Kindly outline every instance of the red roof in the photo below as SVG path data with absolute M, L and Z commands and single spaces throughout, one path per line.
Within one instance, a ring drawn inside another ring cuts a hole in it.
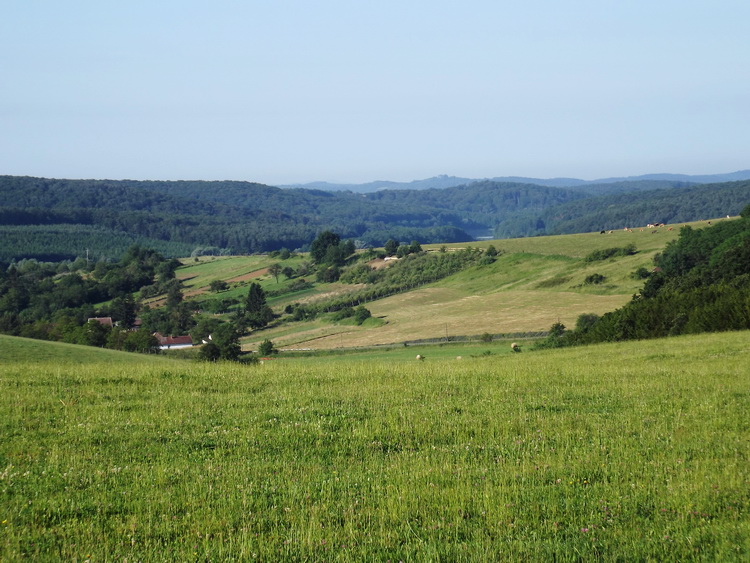
M 193 342 L 191 336 L 164 336 L 157 332 L 153 334 L 157 339 L 160 346 L 192 346 Z
M 98 322 L 103 325 L 112 328 L 114 325 L 113 321 L 111 317 L 97 317 L 93 318 L 88 318 L 88 322 L 94 321 Z

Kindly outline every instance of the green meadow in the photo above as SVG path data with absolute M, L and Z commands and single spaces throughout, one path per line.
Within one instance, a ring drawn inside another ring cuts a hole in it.
M 244 350 L 256 350 L 262 341 L 269 338 L 282 349 L 308 348 L 327 349 L 397 344 L 410 340 L 472 335 L 546 331 L 556 321 L 573 328 L 579 315 L 586 313 L 603 314 L 622 306 L 640 291 L 644 281 L 631 276 L 639 268 L 653 269 L 653 256 L 678 237 L 680 224 L 668 228 L 620 230 L 605 234 L 591 233 L 486 241 L 445 246 L 447 252 L 467 247 L 485 248 L 492 244 L 502 253 L 493 264 L 470 267 L 436 283 L 364 304 L 380 322 L 356 326 L 344 323 L 333 323 L 324 317 L 307 322 L 283 323 L 251 334 L 242 340 Z M 270 302 L 278 314 L 286 304 L 296 301 L 305 303 L 356 290 L 357 286 L 338 283 L 321 285 L 301 296 L 296 295 Z M 636 254 L 591 262 L 584 258 L 593 251 L 624 247 L 633 244 Z M 593 285 L 585 282 L 592 273 L 604 276 L 604 283 Z M 438 251 L 445 245 L 425 245 L 425 250 Z M 264 287 L 269 290 L 278 287 L 271 278 Z M 693 223 L 693 227 L 704 227 L 706 223 Z
M 423 362 L 413 359 L 419 348 L 371 350 L 364 355 L 277 359 L 256 365 L 206 364 L 111 353 L 0 336 L 0 560 L 181 561 L 399 561 L 748 561 L 750 546 L 750 333 L 738 332 L 512 354 L 504 346 L 436 347 Z

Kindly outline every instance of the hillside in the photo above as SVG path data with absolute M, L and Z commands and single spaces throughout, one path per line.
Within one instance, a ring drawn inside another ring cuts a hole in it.
M 149 364 L 168 365 L 173 361 L 161 356 L 137 354 L 60 342 L 49 342 L 0 334 L 0 365 L 13 365 L 17 369 L 22 369 L 24 365 L 45 362 L 61 364 L 72 363 L 121 364 Z
M 655 223 L 678 223 L 715 217 L 736 216 L 750 200 L 750 181 L 733 182 L 682 187 L 678 189 L 648 189 L 623 193 L 613 193 L 567 202 L 545 209 L 542 213 L 524 212 L 518 214 L 497 226 L 495 234 L 500 238 L 525 235 L 530 236 L 545 234 L 563 234 L 618 229 Z
M 746 561 L 750 555 L 749 440 L 747 413 L 750 408 L 748 331 L 517 354 L 486 346 L 491 355 L 458 351 L 438 359 L 429 349 L 424 363 L 413 359 L 423 348 L 392 350 L 377 357 L 280 359 L 248 367 L 232 363 L 146 361 L 120 364 L 79 357 L 43 359 L 51 343 L 35 342 L 38 351 L 23 363 L 0 361 L 0 451 L 3 503 L 0 561 L 68 561 L 431 561 Z M 10 340 L 0 336 L 0 354 Z
M 271 339 L 282 348 L 316 348 L 321 349 L 401 343 L 408 341 L 492 334 L 545 331 L 558 320 L 572 327 L 579 315 L 585 313 L 603 314 L 624 304 L 643 286 L 643 280 L 634 279 L 631 274 L 639 268 L 652 269 L 653 257 L 678 235 L 680 225 L 661 227 L 655 235 L 649 230 L 618 231 L 603 235 L 595 233 L 502 240 L 449 246 L 448 251 L 469 247 L 481 249 L 494 245 L 501 253 L 494 263 L 474 266 L 435 283 L 366 303 L 374 318 L 361 326 L 331 320 L 333 315 L 322 315 L 311 321 L 274 324 L 243 339 L 243 349 L 255 350 L 263 339 Z M 361 290 L 361 285 L 339 283 L 317 283 L 307 289 L 273 295 L 293 284 L 295 280 L 275 279 L 267 269 L 274 259 L 218 257 L 187 264 L 176 271 L 177 276 L 185 281 L 187 294 L 195 294 L 198 300 L 214 298 L 206 289 L 211 280 L 223 275 L 237 286 L 215 297 L 242 297 L 249 282 L 259 282 L 270 296 L 269 303 L 278 314 L 296 303 L 309 304 L 324 303 Z M 586 262 L 585 257 L 593 251 L 635 244 L 636 254 L 599 262 Z M 606 277 L 602 284 L 586 284 L 586 278 L 597 273 Z M 439 252 L 440 245 L 425 246 L 428 251 Z
M 63 180 L 0 176 L 0 233 L 5 243 L 0 250 L 0 263 L 25 258 L 59 260 L 90 256 L 94 259 L 116 260 L 133 242 L 158 249 L 169 256 L 261 253 L 282 249 L 306 249 L 317 234 L 329 228 L 362 246 L 383 246 L 388 239 L 415 240 L 423 244 L 467 242 L 475 238 L 500 238 L 621 228 L 655 221 L 670 222 L 697 220 L 713 216 L 736 215 L 750 198 L 750 181 L 689 186 L 684 182 L 664 180 L 639 180 L 563 188 L 516 182 L 483 181 L 439 189 L 393 189 L 364 194 L 298 189 L 283 189 L 246 182 Z

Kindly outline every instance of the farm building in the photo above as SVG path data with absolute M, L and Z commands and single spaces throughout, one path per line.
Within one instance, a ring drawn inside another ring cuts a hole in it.
M 99 323 L 109 328 L 113 328 L 114 325 L 113 320 L 111 317 L 94 317 L 92 318 L 88 318 L 87 322 L 91 322 L 94 321 Z
M 165 350 L 187 348 L 194 346 L 191 336 L 188 335 L 184 336 L 164 336 L 157 332 L 154 335 L 158 341 L 160 350 Z

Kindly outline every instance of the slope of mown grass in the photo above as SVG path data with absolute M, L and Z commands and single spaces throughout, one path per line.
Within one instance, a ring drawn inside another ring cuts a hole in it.
M 130 353 L 58 342 L 49 342 L 10 336 L 0 334 L 0 364 L 23 364 L 43 361 L 85 363 L 95 362 L 104 363 L 141 363 L 159 361 L 169 361 L 157 356 Z
M 578 316 L 584 313 L 604 314 L 623 305 L 642 287 L 643 281 L 632 279 L 631 274 L 640 267 L 653 268 L 653 256 L 678 236 L 680 224 L 653 229 L 632 228 L 632 232 L 621 230 L 606 234 L 592 233 L 500 240 L 451 245 L 446 249 L 470 247 L 485 248 L 491 244 L 503 253 L 494 264 L 474 267 L 419 289 L 365 304 L 382 322 L 379 326 L 359 327 L 329 323 L 324 320 L 287 324 L 254 333 L 242 340 L 244 350 L 255 350 L 263 340 L 270 339 L 282 348 L 336 348 L 399 343 L 409 340 L 488 333 L 536 332 L 546 330 L 557 321 L 572 327 Z M 345 284 L 317 284 L 315 288 L 268 300 L 278 314 L 290 303 L 320 302 L 358 288 Z M 219 276 L 220 268 L 229 268 L 234 258 L 223 258 L 209 263 L 186 267 L 179 271 L 180 276 L 197 276 L 188 282 L 196 286 L 205 286 L 213 279 L 229 279 L 229 270 Z M 587 262 L 583 259 L 594 250 L 625 247 L 630 244 L 635 245 L 637 254 L 595 262 Z M 274 261 L 265 257 L 244 257 L 235 259 L 243 264 L 244 271 L 261 271 Z M 278 283 L 267 275 L 257 279 L 267 291 L 281 288 L 290 283 L 282 279 Z M 243 285 L 215 296 L 243 298 L 247 290 Z M 586 284 L 585 279 L 594 273 L 606 277 L 602 284 Z M 445 245 L 425 245 L 425 249 L 436 250 Z M 706 227 L 707 222 L 691 223 L 695 227 Z
M 742 561 L 750 558 L 750 421 L 749 334 L 745 332 L 509 355 L 422 362 L 281 360 L 250 367 L 236 365 L 83 363 L 73 360 L 0 365 L 0 560 L 65 560 L 393 560 L 624 560 L 701 560 Z
M 645 226 L 631 227 L 632 232 L 617 230 L 603 234 L 598 233 L 587 233 L 506 239 L 450 244 L 448 248 L 463 248 L 467 246 L 478 248 L 485 248 L 490 245 L 501 251 L 513 253 L 521 252 L 534 254 L 551 255 L 558 255 L 582 258 L 594 250 L 599 250 L 612 247 L 621 247 L 631 243 L 635 244 L 642 252 L 649 252 L 661 249 L 668 241 L 676 239 L 682 226 L 689 225 L 695 228 L 700 228 L 708 226 L 708 221 L 675 224 L 657 228 L 646 228 Z M 445 245 L 424 245 L 428 249 L 436 250 Z

